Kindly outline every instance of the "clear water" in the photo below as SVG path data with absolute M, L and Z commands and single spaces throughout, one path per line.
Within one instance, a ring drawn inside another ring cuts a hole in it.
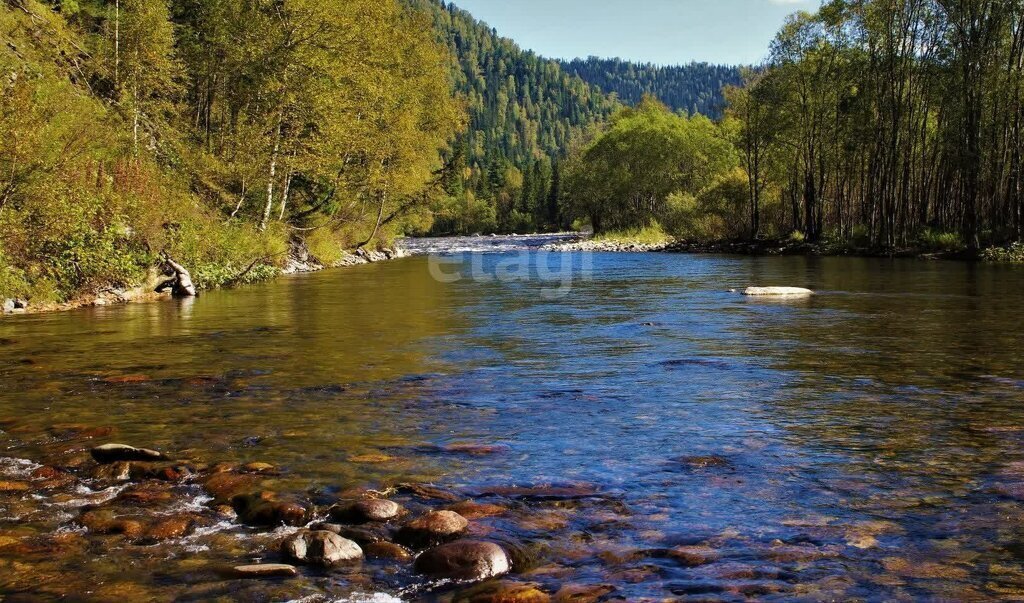
M 911 599 L 988 600 L 1024 594 L 1024 269 L 945 262 L 838 258 L 764 258 L 662 254 L 548 254 L 502 239 L 497 253 L 467 254 L 482 239 L 410 244 L 449 253 L 287 278 L 261 286 L 209 293 L 197 299 L 0 320 L 0 456 L 60 465 L 96 442 L 56 436 L 68 424 L 114 427 L 110 440 L 154 447 L 203 461 L 264 461 L 283 469 L 267 486 L 322 502 L 349 486 L 381 488 L 403 482 L 433 483 L 473 500 L 509 505 L 509 515 L 474 521 L 475 534 L 502 542 L 519 554 L 516 579 L 533 582 L 551 594 L 566 584 L 611 584 L 609 599 L 780 600 Z M 229 523 L 204 534 L 152 547 L 108 539 L 43 557 L 17 545 L 0 548 L 0 593 L 57 598 L 83 584 L 108 584 L 143 600 L 204 600 L 215 595 L 254 601 L 385 592 L 402 598 L 435 598 L 409 569 L 376 562 L 343 572 L 307 573 L 296 581 L 242 586 L 217 574 L 217 566 L 254 559 L 276 560 L 265 537 Z M 34 492 L 0 493 L 0 534 L 26 542 L 78 527 L 75 513 Z M 581 500 L 522 500 L 500 489 L 512 486 L 565 485 L 596 493 Z M 746 298 L 728 290 L 749 285 L 793 285 L 817 290 L 814 298 L 783 301 Z M 713 558 L 694 567 L 666 553 L 675 546 L 710 547 Z M 464 454 L 443 449 L 454 444 L 494 445 L 490 454 Z M 24 468 L 11 459 L 0 465 L 0 480 L 17 478 Z

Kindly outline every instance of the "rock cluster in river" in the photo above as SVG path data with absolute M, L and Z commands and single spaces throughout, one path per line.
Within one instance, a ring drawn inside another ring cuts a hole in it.
M 12 584 L 43 599 L 68 597 L 68 588 L 53 585 L 37 591 L 31 580 L 47 584 L 64 582 L 72 564 L 99 556 L 98 566 L 142 568 L 159 576 L 160 585 L 123 581 L 117 585 L 102 585 L 94 600 L 293 600 L 327 574 L 332 584 L 350 584 L 372 590 L 377 580 L 418 600 L 480 601 L 582 601 L 633 600 L 626 585 L 669 582 L 673 572 L 684 572 L 688 579 L 671 581 L 677 597 L 707 595 L 706 587 L 728 583 L 739 598 L 796 594 L 778 579 L 799 564 L 840 562 L 841 545 L 807 541 L 801 533 L 788 540 L 743 544 L 743 552 L 762 561 L 737 563 L 726 542 L 739 535 L 669 533 L 659 508 L 635 512 L 620 497 L 584 483 L 480 486 L 469 493 L 422 483 L 329 485 L 302 492 L 276 491 L 289 471 L 262 462 L 214 463 L 127 445 L 92 446 L 94 438 L 108 438 L 112 430 L 62 424 L 44 435 L 57 452 L 18 474 L 0 474 L 0 505 L 10 515 L 27 517 L 39 511 L 40 500 L 70 517 L 61 521 L 72 530 L 26 538 L 19 530 L 0 530 L 0 591 Z M 742 458 L 703 454 L 677 457 L 664 467 L 678 478 L 729 484 Z M 916 562 L 908 556 L 886 560 L 887 571 L 914 579 L 964 570 L 954 565 Z M 864 525 L 845 536 L 857 553 L 880 544 L 887 526 Z M 624 527 L 650 519 L 644 548 L 620 540 Z M 505 449 L 459 445 L 437 447 L 437 454 L 503 454 Z M 167 578 L 187 574 L 190 581 L 168 586 Z M 802 518 L 800 530 L 813 530 L 820 523 Z M 182 555 L 183 546 L 193 551 L 208 547 L 209 553 Z M 17 555 L 17 571 L 3 555 Z M 55 556 L 64 565 L 46 565 Z

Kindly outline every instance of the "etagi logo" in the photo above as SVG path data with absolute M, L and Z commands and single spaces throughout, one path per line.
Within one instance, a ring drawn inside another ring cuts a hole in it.
M 478 282 L 522 283 L 535 282 L 541 284 L 539 295 L 545 299 L 562 299 L 570 294 L 576 281 L 590 281 L 594 280 L 593 254 L 589 252 L 554 252 L 543 250 L 522 250 L 514 254 L 486 254 L 482 253 L 432 254 L 428 257 L 429 272 L 436 281 L 449 284 L 467 280 Z

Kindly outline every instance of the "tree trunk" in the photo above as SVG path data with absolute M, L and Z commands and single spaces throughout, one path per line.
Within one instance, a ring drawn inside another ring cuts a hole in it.
M 279 117 L 278 123 L 276 129 L 273 150 L 271 156 L 267 186 L 267 196 L 262 218 L 259 227 L 260 231 L 265 231 L 269 221 L 273 205 L 274 195 L 274 188 L 280 143 L 283 117 Z
M 370 243 L 376 236 L 382 222 L 387 198 L 387 188 L 380 193 L 380 201 L 378 215 L 373 230 L 367 239 L 355 247 L 357 250 L 361 249 Z

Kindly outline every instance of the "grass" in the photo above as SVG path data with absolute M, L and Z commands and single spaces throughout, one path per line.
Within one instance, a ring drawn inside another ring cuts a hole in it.
M 651 225 L 643 228 L 639 228 L 603 233 L 595 236 L 592 240 L 602 242 L 627 243 L 631 244 L 654 245 L 665 244 L 674 241 L 673 237 L 666 233 L 662 227 L 656 222 Z

